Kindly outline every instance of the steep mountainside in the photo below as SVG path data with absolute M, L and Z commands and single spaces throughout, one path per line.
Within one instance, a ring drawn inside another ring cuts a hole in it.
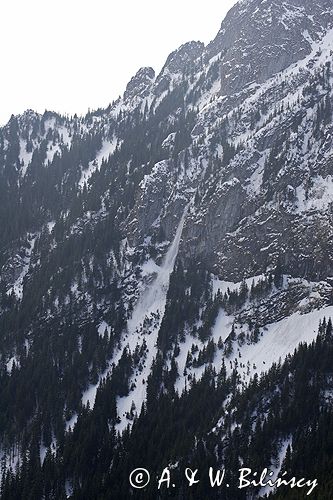
M 150 464 L 155 474 L 166 465 L 184 463 L 226 464 L 230 471 L 247 462 L 261 468 L 272 465 L 278 473 L 284 460 L 302 474 L 311 472 L 311 449 L 302 450 L 301 440 L 311 428 L 315 447 L 325 432 L 331 437 L 331 322 L 327 320 L 333 313 L 333 90 L 333 6 L 331 0 L 240 0 L 226 16 L 215 39 L 208 46 L 193 40 L 171 53 L 159 75 L 151 68 L 141 68 L 115 103 L 79 118 L 29 111 L 12 118 L 0 131 L 0 419 L 1 490 L 3 498 L 97 499 L 141 497 L 127 482 L 130 466 Z M 260 498 L 268 490 L 206 492 L 204 485 L 189 497 L 184 485 L 160 498 Z M 321 457 L 317 472 L 322 478 L 330 463 Z M 314 387 L 305 402 L 301 379 Z M 144 498 L 156 498 L 156 488 L 146 491 Z M 258 451 L 265 441 L 265 460 L 261 461 Z M 328 499 L 323 486 L 316 498 Z M 302 453 L 308 458 L 300 464 Z

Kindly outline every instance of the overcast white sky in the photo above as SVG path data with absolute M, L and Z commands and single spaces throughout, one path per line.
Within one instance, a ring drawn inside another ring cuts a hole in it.
M 58 0 L 1 0 L 0 21 L 1 70 L 0 83 L 0 126 L 9 120 L 11 113 L 18 114 L 29 108 L 42 112 L 47 109 L 65 113 L 85 113 L 89 107 L 93 109 L 106 106 L 122 92 L 130 78 L 141 66 L 151 66 L 159 72 L 169 53 L 183 43 L 192 40 L 200 40 L 207 44 L 215 36 L 225 15 L 236 0 Z

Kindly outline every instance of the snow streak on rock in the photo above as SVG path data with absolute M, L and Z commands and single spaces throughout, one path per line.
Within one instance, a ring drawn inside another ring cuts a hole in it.
M 136 384 L 127 397 L 118 398 L 117 404 L 118 410 L 118 414 L 122 420 L 117 427 L 121 432 L 129 423 L 125 416 L 130 411 L 133 401 L 137 410 L 140 411 L 141 406 L 146 397 L 146 382 L 151 369 L 152 362 L 157 352 L 157 347 L 156 343 L 159 329 L 164 314 L 169 283 L 170 276 L 173 270 L 178 252 L 185 220 L 188 209 L 187 205 L 178 226 L 174 239 L 167 252 L 161 265 L 152 267 L 156 271 L 156 276 L 151 284 L 144 290 L 139 299 L 127 324 L 127 331 L 123 336 L 120 343 L 121 347 L 110 362 L 110 366 L 118 363 L 124 348 L 127 346 L 132 353 L 139 343 L 140 346 L 145 341 L 147 347 L 144 368 L 141 373 L 137 371 L 128 385 Z M 94 404 L 99 383 L 95 385 L 91 385 L 83 395 L 82 402 L 85 405 L 89 404 L 91 408 Z M 151 325 L 147 334 L 143 333 L 143 327 L 145 320 L 152 320 Z M 100 380 L 111 371 L 109 367 L 104 374 L 100 377 Z M 103 323 L 103 330 L 105 330 L 106 323 Z

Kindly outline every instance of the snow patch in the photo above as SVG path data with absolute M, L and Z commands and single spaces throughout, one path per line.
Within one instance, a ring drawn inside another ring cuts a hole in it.
M 82 171 L 81 177 L 79 183 L 79 188 L 83 188 L 84 184 L 87 183 L 95 171 L 100 169 L 103 160 L 107 160 L 109 156 L 113 154 L 117 146 L 118 142 L 117 138 L 115 136 L 110 143 L 110 141 L 104 141 L 101 149 L 94 160 L 91 161 L 87 169 Z

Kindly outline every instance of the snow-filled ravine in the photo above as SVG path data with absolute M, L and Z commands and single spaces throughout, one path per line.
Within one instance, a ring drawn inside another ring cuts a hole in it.
M 153 281 L 142 293 L 134 309 L 131 317 L 128 321 L 127 330 L 123 335 L 121 342 L 121 347 L 112 359 L 112 363 L 117 364 L 125 347 L 128 346 L 132 353 L 137 346 L 146 343 L 146 356 L 142 372 L 136 370 L 128 385 L 136 384 L 127 397 L 118 398 L 117 403 L 118 415 L 121 421 L 117 426 L 117 430 L 123 431 L 129 422 L 125 415 L 131 410 L 132 404 L 134 402 L 137 412 L 140 412 L 141 406 L 146 397 L 146 382 L 151 369 L 151 366 L 157 352 L 157 339 L 158 333 L 165 309 L 170 276 L 173 270 L 178 252 L 180 242 L 185 219 L 188 207 L 187 206 L 177 228 L 175 236 L 160 266 L 155 265 L 154 268 L 156 275 Z M 97 390 L 99 384 L 95 385 L 91 385 L 82 398 L 82 402 L 85 406 L 89 401 L 90 406 L 94 405 Z M 144 320 L 150 320 L 149 332 L 143 333 Z M 104 321 L 101 327 L 104 331 L 107 326 Z M 101 378 L 106 376 L 108 369 L 101 377 Z

